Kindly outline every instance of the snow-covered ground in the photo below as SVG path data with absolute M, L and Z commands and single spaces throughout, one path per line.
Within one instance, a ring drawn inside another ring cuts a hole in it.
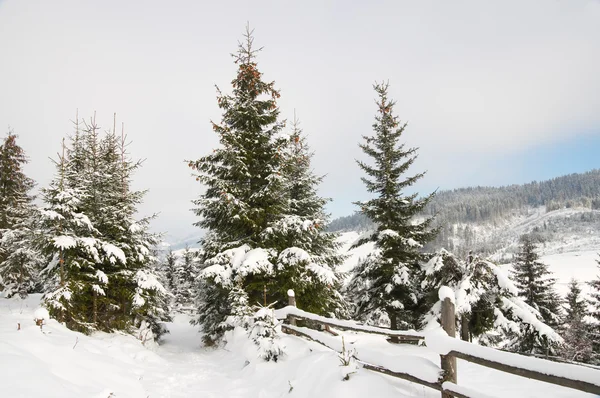
M 34 324 L 33 313 L 39 305 L 39 295 L 33 295 L 25 301 L 0 298 L 0 381 L 2 396 L 11 397 L 103 398 L 192 397 L 309 397 L 363 397 L 375 391 L 379 397 L 406 397 L 384 376 L 364 371 L 355 375 L 348 381 L 341 381 L 338 355 L 323 347 L 292 336 L 283 336 L 288 356 L 278 363 L 267 363 L 256 358 L 254 348 L 243 339 L 223 349 L 201 348 L 197 329 L 189 325 L 189 318 L 180 314 L 168 326 L 170 333 L 159 347 L 145 347 L 133 337 L 128 335 L 99 333 L 87 336 L 69 330 L 51 319 L 41 330 Z M 17 323 L 21 323 L 21 330 L 17 330 Z
M 337 354 L 318 344 L 287 335 L 282 338 L 288 355 L 277 363 L 267 363 L 257 358 L 253 344 L 243 337 L 235 336 L 225 349 L 209 349 L 200 346 L 200 337 L 195 328 L 189 325 L 187 316 L 179 315 L 168 326 L 171 332 L 160 347 L 144 347 L 134 336 L 99 333 L 89 336 L 70 331 L 51 319 L 41 330 L 33 323 L 33 315 L 39 304 L 39 295 L 34 295 L 24 301 L 0 299 L 0 381 L 2 396 L 11 397 L 103 398 L 192 397 L 309 397 L 354 398 L 372 396 L 387 398 L 416 397 L 439 397 L 439 393 L 422 386 L 361 369 L 347 381 L 342 381 L 340 364 Z M 497 397 L 585 397 L 590 395 L 544 383 L 529 380 L 459 361 L 458 366 L 458 384 Z M 389 344 L 382 336 L 343 333 L 347 347 L 356 347 L 358 358 L 361 354 L 380 359 L 382 365 L 392 366 L 397 362 L 399 366 L 408 361 L 418 365 L 424 362 L 439 364 L 439 358 L 434 352 L 423 347 Z M 16 330 L 19 322 L 22 330 Z
M 585 283 L 600 277 L 600 269 L 597 262 L 600 258 L 600 246 L 598 250 L 590 251 L 576 251 L 542 256 L 540 260 L 549 266 L 549 269 L 557 280 L 557 291 L 564 296 L 568 291 L 568 283 L 573 278 L 578 280 L 583 291 L 586 295 L 590 293 L 590 286 Z

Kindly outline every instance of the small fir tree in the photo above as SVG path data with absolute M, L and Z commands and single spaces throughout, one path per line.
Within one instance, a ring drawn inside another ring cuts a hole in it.
M 513 268 L 513 279 L 519 291 L 519 296 L 523 298 L 526 304 L 530 306 L 539 313 L 543 322 L 553 328 L 557 328 L 561 323 L 561 307 L 560 299 L 556 292 L 554 287 L 556 280 L 550 276 L 551 274 L 546 265 L 539 261 L 539 256 L 536 251 L 535 243 L 527 236 L 521 237 L 521 250 L 518 254 Z M 530 328 L 523 335 L 520 352 L 532 352 L 549 353 L 551 349 L 550 345 L 544 343 L 540 346 L 536 343 L 537 339 L 535 330 Z
M 561 328 L 564 339 L 564 344 L 561 350 L 561 355 L 565 358 L 572 361 L 589 362 L 592 356 L 592 342 L 590 334 L 591 326 L 585 319 L 588 314 L 587 304 L 585 300 L 582 296 L 582 292 L 578 282 L 573 278 L 569 284 L 569 291 L 566 297 L 566 305 L 564 323 Z
M 190 304 L 193 298 L 196 280 L 198 271 L 197 270 L 197 252 L 192 250 L 186 245 L 180 260 L 176 262 L 175 272 L 176 278 L 176 286 L 174 292 L 176 303 L 180 306 L 186 306 Z
M 39 253 L 34 246 L 36 213 L 32 202 L 34 198 L 28 194 L 34 185 L 33 180 L 25 175 L 23 168 L 27 161 L 24 151 L 16 142 L 17 136 L 10 131 L 0 147 L 0 290 L 4 289 L 4 296 L 9 297 L 18 293 L 22 298 L 34 291 L 37 283 L 37 277 L 41 263 Z
M 166 286 L 169 291 L 174 294 L 177 282 L 176 277 L 176 256 L 170 248 L 165 260 L 164 267 L 164 271 L 166 282 Z
M 592 308 L 590 315 L 595 319 L 595 324 L 591 326 L 591 331 L 590 335 L 593 346 L 593 357 L 592 362 L 595 364 L 600 364 L 600 271 L 597 277 L 597 278 L 592 281 L 588 282 L 592 290 L 591 295 L 590 304 Z M 597 260 L 600 269 L 600 260 Z
M 372 159 L 372 165 L 358 160 L 359 167 L 368 175 L 362 178 L 368 191 L 376 196 L 372 199 L 364 202 L 358 202 L 362 212 L 377 224 L 377 231 L 359 243 L 370 240 L 375 242 L 375 250 L 359 263 L 356 268 L 348 290 L 349 296 L 356 307 L 356 317 L 370 323 L 389 325 L 394 330 L 404 328 L 417 328 L 424 311 L 424 298 L 420 286 L 422 278 L 420 264 L 428 258 L 420 249 L 435 237 L 436 231 L 431 229 L 431 218 L 416 223 L 413 218 L 420 213 L 434 194 L 418 199 L 418 193 L 408 195 L 403 192 L 423 177 L 424 173 L 408 176 L 404 176 L 416 158 L 417 148 L 407 148 L 400 141 L 407 124 L 401 124 L 393 112 L 395 102 L 388 98 L 389 83 L 373 85 L 377 95 L 377 114 L 373 126 L 374 136 L 364 136 L 364 142 L 360 146 L 364 153 Z
M 258 347 L 259 357 L 266 361 L 270 361 L 277 362 L 281 357 L 285 355 L 285 348 L 281 343 L 276 329 L 278 322 L 273 313 L 271 306 L 266 306 L 262 307 L 255 307 L 255 313 L 253 317 L 252 324 L 249 334 L 250 337 Z

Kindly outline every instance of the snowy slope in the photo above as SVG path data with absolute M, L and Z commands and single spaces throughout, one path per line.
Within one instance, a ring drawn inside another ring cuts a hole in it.
M 25 301 L 0 299 L 0 382 L 3 397 L 109 398 L 198 397 L 292 397 L 363 398 L 369 396 L 385 398 L 420 397 L 439 397 L 439 393 L 425 387 L 361 369 L 343 382 L 337 354 L 318 344 L 293 336 L 282 337 L 288 355 L 277 363 L 266 363 L 257 359 L 254 346 L 243 337 L 230 335 L 230 342 L 225 349 L 210 349 L 199 347 L 200 337 L 185 316 L 179 316 L 168 326 L 171 332 L 160 347 L 145 347 L 131 335 L 98 333 L 88 337 L 68 330 L 51 319 L 41 330 L 33 324 L 33 314 L 39 303 L 39 295 L 34 295 Z M 572 390 L 537 382 L 459 361 L 458 365 L 459 385 L 497 397 L 592 397 Z M 343 332 L 347 346 L 356 348 L 357 355 L 375 359 L 382 365 L 419 367 L 421 363 L 440 363 L 437 354 L 424 347 L 389 344 L 382 336 L 369 335 Z M 17 323 L 21 323 L 21 330 L 17 330 Z M 329 337 L 341 341 L 341 337 Z

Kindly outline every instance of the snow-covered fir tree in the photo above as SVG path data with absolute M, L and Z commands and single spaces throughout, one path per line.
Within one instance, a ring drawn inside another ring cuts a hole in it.
M 176 256 L 170 248 L 164 260 L 163 270 L 166 282 L 166 287 L 172 294 L 175 290 L 176 284 L 177 283 L 176 276 L 176 265 L 177 267 L 176 260 L 177 262 Z
M 77 175 L 82 172 L 77 162 L 81 160 L 78 145 L 77 137 L 73 143 L 73 157 L 67 157 L 64 139 L 62 154 L 55 163 L 57 171 L 48 188 L 41 189 L 45 205 L 40 211 L 40 246 L 49 262 L 43 273 L 45 280 L 45 290 L 44 301 L 52 317 L 64 323 L 71 329 L 86 332 L 96 329 L 89 320 L 90 304 L 89 299 L 91 290 L 101 295 L 108 280 L 106 275 L 96 270 L 95 263 L 100 261 L 101 252 L 97 249 L 103 244 L 95 239 L 98 234 L 82 208 L 85 195 L 86 178 L 82 175 L 78 180 Z
M 273 313 L 271 306 L 259 306 L 254 308 L 255 312 L 252 320 L 252 324 L 249 331 L 249 336 L 258 347 L 258 353 L 259 357 L 267 361 L 272 361 L 277 362 L 285 353 L 284 347 L 279 340 L 279 335 L 276 329 L 278 322 Z
M 305 178 L 298 182 L 310 191 L 301 195 L 292 192 L 291 175 L 299 171 L 292 169 L 290 161 L 294 157 L 289 134 L 283 134 L 284 123 L 280 120 L 277 102 L 279 95 L 272 82 L 264 82 L 257 66 L 252 32 L 248 29 L 234 56 L 239 71 L 232 83 L 232 95 L 219 92 L 218 103 L 223 112 L 221 123 L 213 123 L 213 129 L 219 136 L 221 145 L 210 154 L 188 164 L 197 172 L 197 179 L 207 187 L 205 193 L 195 201 L 195 213 L 201 218 L 196 225 L 208 231 L 202 241 L 203 250 L 201 279 L 198 294 L 198 323 L 202 325 L 206 342 L 214 342 L 223 332 L 223 322 L 232 311 L 228 296 L 234 286 L 243 288 L 251 303 L 276 301 L 278 307 L 286 304 L 288 288 L 304 292 L 307 306 L 313 311 L 323 313 L 335 313 L 340 307 L 340 298 L 335 289 L 338 279 L 335 267 L 338 258 L 331 235 L 323 233 L 326 222 L 322 208 L 324 202 L 312 192 L 320 179 L 313 176 L 307 163 L 295 166 Z M 297 208 L 302 203 L 307 204 L 306 210 Z M 312 300 L 314 294 L 319 300 Z
M 34 198 L 28 193 L 34 186 L 33 180 L 25 175 L 23 168 L 28 161 L 24 151 L 17 143 L 17 136 L 10 131 L 0 146 L 0 290 L 5 297 L 10 297 L 18 293 L 22 298 L 35 289 L 41 264 L 41 257 L 34 244 L 36 213 L 32 202 Z
M 175 273 L 175 286 L 172 292 L 175 296 L 175 300 L 178 306 L 188 306 L 192 303 L 195 293 L 196 283 L 196 279 L 198 276 L 198 268 L 197 264 L 198 260 L 198 250 L 191 250 L 187 245 L 179 257 L 180 258 L 176 258 Z
M 280 152 L 283 162 L 282 172 L 286 186 L 284 192 L 286 200 L 286 213 L 281 219 L 274 223 L 264 232 L 265 244 L 278 250 L 279 254 L 275 266 L 274 275 L 267 287 L 271 299 L 283 304 L 287 303 L 287 292 L 291 286 L 300 299 L 298 304 L 299 308 L 314 313 L 327 316 L 345 317 L 349 314 L 345 300 L 340 293 L 342 276 L 335 270 L 337 266 L 343 262 L 344 256 L 339 253 L 339 245 L 336 241 L 337 234 L 324 231 L 329 219 L 324 207 L 329 200 L 318 195 L 317 189 L 324 177 L 315 175 L 311 167 L 311 159 L 313 155 L 308 145 L 306 137 L 300 128 L 299 120 L 294 116 L 291 133 Z
M 541 314 L 534 308 L 530 306 L 519 295 L 519 290 L 502 269 L 493 263 L 471 256 L 464 260 L 460 260 L 446 250 L 440 250 L 422 267 L 426 277 L 422 283 L 423 290 L 429 293 L 428 305 L 430 309 L 425 318 L 425 323 L 440 322 L 441 303 L 438 298 L 438 289 L 442 286 L 446 286 L 453 290 L 456 299 L 455 303 L 457 321 L 460 326 L 461 336 L 464 340 L 476 339 L 480 344 L 489 345 L 514 351 L 520 351 L 522 339 L 531 335 L 536 347 L 547 347 L 558 348 L 563 340 L 555 330 L 543 322 Z
M 521 250 L 517 255 L 513 267 L 513 273 L 512 277 L 519 291 L 519 296 L 523 298 L 526 303 L 540 313 L 543 322 L 553 328 L 557 328 L 562 323 L 561 318 L 561 300 L 554 287 L 556 279 L 552 278 L 548 266 L 539 261 L 539 256 L 536 250 L 536 246 L 529 236 L 525 235 L 521 237 Z M 545 353 L 545 345 L 538 346 L 537 341 L 536 330 L 524 331 L 520 351 L 525 352 L 540 352 Z
M 597 277 L 593 281 L 588 282 L 592 290 L 591 295 L 590 304 L 592 308 L 591 315 L 594 318 L 595 322 L 591 327 L 591 339 L 593 343 L 593 364 L 600 364 L 600 259 L 597 260 L 598 264 L 598 268 L 599 272 Z
M 46 296 L 46 302 L 53 316 L 65 321 L 68 326 L 84 331 L 99 330 L 129 330 L 150 325 L 157 340 L 162 332 L 159 321 L 170 319 L 164 305 L 166 292 L 151 269 L 153 248 L 158 241 L 157 236 L 147 232 L 150 218 L 134 219 L 135 212 L 145 192 L 131 191 L 131 175 L 142 163 L 130 161 L 126 148 L 126 136 L 118 137 L 114 130 L 101 136 L 94 116 L 80 131 L 78 122 L 69 147 L 58 162 L 59 172 L 45 193 L 46 208 L 42 212 L 44 216 L 44 249 L 51 258 L 49 274 L 54 276 L 55 284 Z
M 376 196 L 372 199 L 357 203 L 362 211 L 377 224 L 377 230 L 358 243 L 364 243 L 368 240 L 375 241 L 375 249 L 357 265 L 348 288 L 349 297 L 356 307 L 356 318 L 373 324 L 388 325 L 393 329 L 417 328 L 423 311 L 424 298 L 420 286 L 422 278 L 421 263 L 427 259 L 420 249 L 435 236 L 435 231 L 430 228 L 431 218 L 416 223 L 414 217 L 422 211 L 434 194 L 419 199 L 417 193 L 406 195 L 405 190 L 423 177 L 424 173 L 406 176 L 408 169 L 416 159 L 417 148 L 407 148 L 400 141 L 407 124 L 401 124 L 393 112 L 395 102 L 388 98 L 389 83 L 375 84 L 377 112 L 373 126 L 374 135 L 365 137 L 360 146 L 364 153 L 371 158 L 371 162 L 358 161 L 359 167 L 368 175 L 362 178 L 368 191 Z
M 581 289 L 577 280 L 572 279 L 569 284 L 569 291 L 566 297 L 565 304 L 565 313 L 564 322 L 561 326 L 562 334 L 564 338 L 564 344 L 561 350 L 561 355 L 568 360 L 582 362 L 589 362 L 592 356 L 592 340 L 590 334 L 591 330 L 591 326 L 586 319 L 589 313 L 586 301 L 582 295 Z

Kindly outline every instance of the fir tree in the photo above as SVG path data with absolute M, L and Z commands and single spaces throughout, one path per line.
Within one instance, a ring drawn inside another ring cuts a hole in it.
M 528 236 L 522 236 L 521 250 L 517 255 L 514 265 L 513 275 L 513 279 L 519 291 L 519 296 L 523 297 L 525 303 L 538 312 L 541 319 L 546 324 L 553 328 L 557 328 L 561 322 L 560 305 L 560 300 L 554 288 L 556 280 L 550 276 L 551 274 L 546 265 L 540 262 L 535 245 Z M 536 335 L 536 331 L 531 329 L 525 333 L 521 343 L 521 352 L 537 352 L 546 353 L 550 347 L 546 343 L 540 346 L 536 343 L 537 339 Z
M 232 310 L 228 297 L 234 286 L 243 289 L 251 303 L 267 301 L 283 307 L 287 299 L 286 291 L 291 288 L 303 292 L 307 309 L 321 313 L 340 313 L 342 300 L 336 289 L 340 281 L 334 267 L 341 257 L 335 251 L 334 235 L 324 233 L 327 218 L 322 208 L 326 200 L 316 196 L 316 185 L 321 180 L 310 171 L 310 153 L 300 146 L 301 139 L 299 130 L 292 136 L 281 133 L 285 123 L 280 121 L 277 101 L 279 94 L 272 83 L 265 83 L 257 67 L 252 32 L 247 28 L 244 42 L 240 44 L 234 57 L 239 71 L 232 83 L 233 91 L 230 96 L 219 91 L 218 103 L 223 112 L 222 122 L 213 124 L 214 131 L 219 134 L 221 145 L 211 154 L 189 164 L 197 173 L 197 179 L 206 185 L 206 191 L 195 203 L 195 212 L 201 219 L 196 225 L 209 230 L 202 242 L 203 249 L 201 279 L 198 295 L 198 319 L 194 322 L 202 324 L 206 343 L 212 342 L 222 334 L 224 321 Z
M 166 281 L 166 286 L 171 293 L 174 294 L 176 286 L 177 281 L 176 280 L 176 256 L 170 248 L 169 251 L 165 259 L 164 270 L 165 277 Z
M 583 362 L 587 362 L 591 359 L 592 353 L 592 342 L 590 336 L 591 325 L 586 322 L 585 317 L 588 315 L 587 304 L 585 300 L 582 296 L 582 292 L 577 281 L 573 278 L 569 284 L 569 291 L 566 297 L 566 313 L 562 327 L 562 331 L 564 338 L 564 344 L 560 354 L 568 360 Z
M 249 332 L 249 336 L 255 343 L 258 347 L 259 357 L 267 361 L 276 361 L 286 354 L 284 348 L 279 341 L 279 335 L 276 330 L 277 324 L 277 320 L 274 316 L 272 307 L 270 306 L 259 307 L 255 307 L 256 311 L 252 319 L 252 324 Z
M 37 251 L 34 244 L 34 237 L 36 216 L 32 202 L 34 198 L 28 194 L 34 185 L 33 180 L 25 175 L 23 168 L 27 161 L 24 151 L 16 142 L 17 136 L 10 131 L 0 147 L 0 289 L 4 289 L 4 297 L 10 297 L 17 292 L 22 298 L 35 289 L 40 265 L 40 255 Z
M 40 211 L 41 218 L 40 223 L 41 235 L 39 244 L 42 251 L 50 260 L 43 272 L 46 278 L 46 293 L 43 299 L 52 317 L 64 323 L 71 329 L 86 332 L 96 329 L 89 320 L 89 293 L 94 289 L 98 295 L 103 293 L 101 286 L 105 286 L 108 281 L 105 274 L 97 272 L 95 265 L 101 259 L 98 247 L 103 244 L 94 238 L 99 234 L 81 208 L 86 194 L 82 187 L 85 177 L 79 180 L 72 177 L 81 171 L 74 162 L 69 161 L 65 154 L 65 145 L 63 140 L 63 153 L 55 163 L 57 171 L 48 188 L 41 189 L 45 205 Z M 69 184 L 69 181 L 79 181 L 82 185 Z
M 193 298 L 196 278 L 198 273 L 196 264 L 197 260 L 196 256 L 197 252 L 191 250 L 187 245 L 182 254 L 182 258 L 176 262 L 175 273 L 176 279 L 175 277 L 176 284 L 174 289 L 174 293 L 176 301 L 179 306 L 185 306 L 189 305 Z
M 349 286 L 349 294 L 356 307 L 356 316 L 360 319 L 373 323 L 390 325 L 392 329 L 415 328 L 419 326 L 419 319 L 424 312 L 423 305 L 423 295 L 420 288 L 421 278 L 421 263 L 428 258 L 421 251 L 422 246 L 435 237 L 435 231 L 430 228 L 432 218 L 419 222 L 414 222 L 414 217 L 420 213 L 434 194 L 418 199 L 418 193 L 408 195 L 403 192 L 424 176 L 424 172 L 406 178 L 406 173 L 416 158 L 417 148 L 406 148 L 400 141 L 407 124 L 401 124 L 393 113 L 394 102 L 388 98 L 389 83 L 374 85 L 377 96 L 377 114 L 373 126 L 374 136 L 364 136 L 365 143 L 360 144 L 362 151 L 372 159 L 372 165 L 358 160 L 359 167 L 368 175 L 362 178 L 368 191 L 374 194 L 376 198 L 358 203 L 362 212 L 377 224 L 377 231 L 367 239 L 375 242 L 375 250 L 369 256 L 359 263 Z
M 129 330 L 140 327 L 152 329 L 155 339 L 160 338 L 159 320 L 169 320 L 164 307 L 166 292 L 151 269 L 154 259 L 152 251 L 159 238 L 147 231 L 151 217 L 135 221 L 134 216 L 145 192 L 130 190 L 131 175 L 142 163 L 129 160 L 124 133 L 119 138 L 113 129 L 102 137 L 93 117 L 80 131 L 78 121 L 70 146 L 57 164 L 59 173 L 45 194 L 46 206 L 44 210 L 45 226 L 43 248 L 53 260 L 48 273 L 55 276 L 54 288 L 45 296 L 52 315 L 67 322 L 67 326 L 86 332 L 93 330 Z M 60 265 L 57 279 L 54 263 Z

